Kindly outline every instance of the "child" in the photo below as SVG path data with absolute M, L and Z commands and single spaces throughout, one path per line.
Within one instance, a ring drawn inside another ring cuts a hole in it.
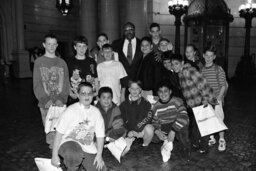
M 97 37 L 97 46 L 92 49 L 91 52 L 92 57 L 94 58 L 97 63 L 98 64 L 105 61 L 102 50 L 103 45 L 108 44 L 109 44 L 109 40 L 107 34 L 103 33 L 100 33 Z M 119 61 L 118 57 L 118 53 L 114 52 L 114 59 L 115 61 Z
M 156 136 L 154 141 L 164 141 L 164 142 L 161 148 L 161 152 L 163 161 L 166 162 L 169 160 L 173 146 L 174 137 L 176 136 L 182 143 L 184 147 L 185 153 L 190 152 L 190 145 L 188 137 L 189 133 L 188 134 L 188 129 L 189 119 L 187 113 L 186 108 L 183 103 L 183 100 L 177 97 L 172 96 L 172 89 L 168 82 L 161 82 L 158 87 L 158 95 L 159 99 L 158 102 L 153 105 L 153 126 L 155 127 L 155 131 L 154 131 Z M 185 157 L 189 157 L 189 155 Z
M 130 80 L 128 85 L 130 94 L 129 95 L 128 99 L 121 103 L 120 107 L 121 113 L 122 119 L 123 117 L 125 127 L 127 130 L 128 134 L 127 134 L 130 138 L 134 137 L 139 138 L 143 138 L 143 145 L 141 146 L 148 146 L 152 139 L 154 133 L 154 129 L 152 125 L 150 124 L 152 119 L 152 117 L 151 104 L 142 97 L 141 94 L 142 90 L 140 81 L 134 81 Z
M 174 72 L 172 68 L 171 59 L 173 55 L 173 54 L 168 51 L 162 54 L 162 60 L 164 68 L 163 75 L 162 77 L 164 81 L 165 81 L 169 82 L 172 86 L 172 95 L 176 96 L 174 97 L 179 97 L 183 99 L 184 98 L 182 94 L 179 82 L 179 78 L 177 73 Z
M 88 55 L 88 41 L 86 37 L 82 36 L 78 36 L 74 39 L 73 44 L 73 46 L 76 53 L 75 56 L 68 59 L 67 62 L 69 70 L 70 80 L 71 84 L 71 88 L 69 100 L 69 104 L 72 104 L 78 101 L 77 88 L 80 83 L 85 81 L 89 82 L 93 85 L 94 89 L 94 91 L 97 95 L 97 87 L 98 89 L 97 83 L 98 83 L 96 67 L 97 65 L 95 61 L 91 58 Z
M 159 51 L 163 52 L 167 52 L 168 51 L 172 52 L 173 48 L 173 46 L 171 42 L 166 38 L 161 38 L 159 42 L 158 49 Z
M 138 73 L 138 79 L 141 80 L 142 84 L 142 88 L 143 92 L 142 93 L 144 98 L 145 98 L 149 95 L 152 95 L 157 96 L 157 87 L 158 83 L 162 80 L 162 65 L 160 62 L 156 62 L 154 55 L 152 42 L 150 38 L 148 37 L 144 37 L 141 41 L 141 50 L 143 54 L 143 59 L 140 65 L 140 67 Z
M 226 78 L 225 73 L 221 66 L 218 65 L 213 62 L 216 57 L 216 50 L 214 46 L 210 46 L 205 48 L 203 56 L 205 60 L 205 65 L 202 69 L 202 73 L 204 77 L 205 77 L 207 81 L 214 90 L 216 96 L 219 104 L 218 106 L 215 106 L 215 109 L 217 109 L 217 107 L 221 107 L 221 111 L 222 111 L 223 111 L 222 106 L 224 99 L 225 90 L 227 89 Z M 224 138 L 224 131 L 220 131 L 222 132 L 219 132 L 219 143 L 218 150 L 220 151 L 224 151 L 226 148 L 226 142 Z M 209 145 L 212 145 L 216 143 L 216 141 L 213 135 L 211 137 L 210 135 Z M 220 117 L 220 119 L 224 120 L 224 114 L 225 113 L 221 112 L 219 117 Z M 220 114 L 218 113 L 216 112 L 216 114 Z
M 125 70 L 122 64 L 118 61 L 114 61 L 113 58 L 113 51 L 111 45 L 107 44 L 106 44 L 102 46 L 103 54 L 105 61 L 101 63 L 97 66 L 97 70 L 99 83 L 99 88 L 102 87 L 107 86 L 111 88 L 113 92 L 113 102 L 117 104 L 118 106 L 125 98 L 125 87 L 121 88 L 121 79 L 125 78 L 127 75 Z
M 106 168 L 102 156 L 103 147 L 104 143 L 105 130 L 104 121 L 100 112 L 97 108 L 91 105 L 93 98 L 93 86 L 87 82 L 82 82 L 78 87 L 78 96 L 79 102 L 75 103 L 71 105 L 66 109 L 58 120 L 56 126 L 56 134 L 52 154 L 52 163 L 55 167 L 60 165 L 60 160 L 59 156 L 63 159 L 63 163 L 68 170 L 78 170 L 81 164 L 87 170 L 93 171 L 100 170 L 106 170 Z M 96 143 L 95 145 L 94 138 L 94 133 L 96 136 Z
M 33 79 L 33 87 L 34 93 L 39 102 L 38 106 L 39 106 L 41 114 L 43 125 L 45 125 L 45 121 L 48 110 L 51 105 L 62 106 L 66 104 L 69 93 L 69 81 L 68 70 L 67 65 L 64 60 L 60 58 L 55 55 L 56 49 L 58 45 L 57 40 L 55 36 L 51 34 L 47 34 L 44 38 L 43 45 L 45 49 L 45 54 L 41 57 L 36 59 L 34 64 Z
M 105 136 L 110 138 L 113 140 L 115 140 L 125 135 L 126 131 L 123 125 L 123 119 L 121 118 L 121 114 L 120 110 L 118 106 L 112 102 L 113 94 L 111 88 L 107 87 L 102 87 L 99 89 L 98 98 L 99 96 L 99 101 L 96 105 L 96 106 L 100 111 L 104 120 L 105 126 Z
M 191 44 L 189 44 L 186 46 L 185 57 L 186 55 L 185 63 L 189 63 L 192 67 L 195 67 L 198 71 L 202 71 L 201 70 L 203 66 L 203 60 L 202 62 L 197 54 L 197 47 L 196 49 L 195 45 Z
M 172 63 L 174 72 L 178 73 L 181 87 L 183 95 L 186 101 L 186 103 L 188 107 L 188 111 L 190 123 L 192 138 L 191 136 L 193 143 L 194 147 L 198 147 L 199 144 L 199 152 L 202 153 L 207 153 L 208 151 L 208 136 L 202 137 L 201 136 L 199 131 L 197 125 L 195 118 L 193 114 L 192 108 L 195 107 L 202 105 L 206 105 L 209 103 L 216 106 L 217 102 L 213 90 L 209 85 L 206 80 L 195 68 L 188 64 L 184 65 L 184 62 L 181 55 L 174 55 L 172 58 Z

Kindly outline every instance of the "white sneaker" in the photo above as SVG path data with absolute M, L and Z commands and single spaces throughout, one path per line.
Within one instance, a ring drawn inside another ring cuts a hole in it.
M 210 139 L 208 143 L 209 146 L 211 146 L 215 144 L 216 142 L 216 140 L 212 134 L 210 137 Z
M 226 149 L 226 141 L 222 138 L 223 139 L 219 139 L 219 143 L 218 150 L 221 151 L 225 151 Z
M 169 143 L 168 140 L 165 140 L 162 146 L 161 147 L 161 153 L 163 162 L 167 162 L 170 158 L 172 149 L 173 149 L 173 143 L 170 141 Z

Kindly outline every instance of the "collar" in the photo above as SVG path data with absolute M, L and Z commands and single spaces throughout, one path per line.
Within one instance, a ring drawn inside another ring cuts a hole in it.
M 85 107 L 82 103 L 78 102 L 80 107 L 83 109 L 90 109 L 91 105 L 90 104 L 89 108 L 85 108 Z
M 136 38 L 135 36 L 132 40 L 131 38 L 131 43 L 134 44 L 132 43 L 136 43 Z M 129 40 L 125 38 L 125 43 L 129 43 Z
M 168 101 L 167 102 L 163 102 L 160 98 L 159 101 L 161 104 L 165 104 L 169 103 L 172 98 L 172 95 L 170 95 L 170 97 Z
M 141 104 L 140 103 L 142 99 L 141 94 L 140 96 L 137 100 L 133 101 L 131 98 L 131 95 L 129 94 L 128 98 L 129 100 L 130 105 L 132 102 L 137 102 L 137 104 Z

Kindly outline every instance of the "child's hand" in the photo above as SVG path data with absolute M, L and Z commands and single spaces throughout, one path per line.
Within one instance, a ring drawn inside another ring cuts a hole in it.
M 127 135 L 129 137 L 131 137 L 129 138 L 135 137 L 136 132 L 134 131 L 129 131 Z
M 175 137 L 175 132 L 172 130 L 171 130 L 168 135 L 168 140 L 173 142 Z
M 51 160 L 51 164 L 56 167 L 59 167 L 60 165 L 60 157 L 59 159 L 58 155 L 54 156 L 53 156 Z
M 159 139 L 163 141 L 167 139 L 167 138 L 166 134 L 168 134 L 160 130 L 156 130 L 155 133 L 158 137 Z
M 53 104 L 52 100 L 50 100 L 46 103 L 45 107 L 46 109 L 50 108 L 51 104 L 52 106 Z
M 97 164 L 96 165 L 96 169 L 100 170 L 103 169 L 103 168 L 105 164 L 103 160 L 102 156 L 97 154 L 94 160 L 93 165 Z

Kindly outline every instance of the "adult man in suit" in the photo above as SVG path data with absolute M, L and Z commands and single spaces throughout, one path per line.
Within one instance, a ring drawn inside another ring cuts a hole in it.
M 127 80 L 124 81 L 124 85 L 127 86 L 128 80 L 131 79 L 136 79 L 137 74 L 142 58 L 142 54 L 140 46 L 140 39 L 138 39 L 135 35 L 135 26 L 133 23 L 129 22 L 128 22 L 123 26 L 123 30 L 124 38 L 123 38 L 113 41 L 112 45 L 113 49 L 113 50 L 117 52 L 119 57 L 119 61 L 121 62 L 125 69 L 128 75 Z

